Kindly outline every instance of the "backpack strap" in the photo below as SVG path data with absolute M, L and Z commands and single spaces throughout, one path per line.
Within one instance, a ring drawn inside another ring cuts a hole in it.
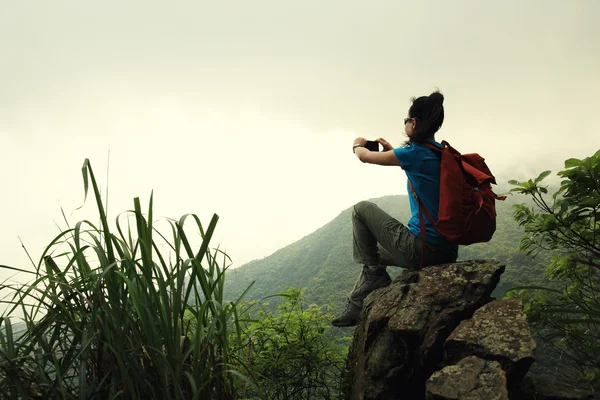
M 443 148 L 440 148 L 432 144 L 433 143 L 424 142 L 422 145 L 428 148 L 436 151 L 441 153 L 442 151 L 443 153 Z M 442 141 L 442 146 L 445 147 L 448 143 L 444 141 Z
M 423 268 L 424 258 L 424 254 L 426 243 L 426 231 L 425 222 L 423 214 L 427 217 L 432 224 L 436 223 L 435 222 L 431 215 L 415 191 L 411 181 L 407 175 L 408 184 L 412 194 L 413 198 L 418 202 L 419 218 L 420 222 L 421 244 L 421 257 L 419 269 Z M 444 151 L 433 144 L 426 142 L 422 143 L 422 145 L 428 148 L 437 152 L 441 153 Z M 447 144 L 447 142 L 443 141 L 441 146 L 445 147 Z
M 414 199 L 417 200 L 419 213 L 421 240 L 421 257 L 419 269 L 423 268 L 424 258 L 424 254 L 426 243 L 426 233 L 425 222 L 423 214 L 425 213 L 426 217 L 430 220 L 431 223 L 435 223 L 435 222 L 431 215 L 416 193 L 410 179 L 408 179 L 408 184 Z

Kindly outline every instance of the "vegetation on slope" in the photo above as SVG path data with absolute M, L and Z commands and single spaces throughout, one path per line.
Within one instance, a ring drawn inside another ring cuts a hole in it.
M 68 399 L 125 398 L 196 399 L 263 398 L 278 399 L 339 398 L 339 380 L 348 338 L 338 340 L 329 335 L 330 303 L 339 309 L 361 268 L 352 261 L 351 207 L 320 229 L 268 257 L 235 270 L 225 282 L 225 255 L 208 247 L 218 217 L 214 216 L 206 230 L 194 214 L 170 223 L 172 237 L 168 239 L 155 229 L 152 220 L 152 196 L 147 214 L 142 213 L 139 199 L 134 199 L 134 229 L 123 230 L 117 218 L 117 234 L 112 234 L 88 160 L 83 167 L 85 188 L 90 178 L 101 219 L 100 228 L 85 220 L 59 234 L 45 250 L 34 272 L 4 266 L 0 268 L 32 274 L 32 281 L 26 285 L 1 284 L 2 300 L 10 308 L 0 319 L 0 389 L 7 398 L 49 398 Z M 564 358 L 592 388 L 600 385 L 600 248 L 600 151 L 585 160 L 569 159 L 559 174 L 564 179 L 550 202 L 544 197 L 549 189 L 540 184 L 549 172 L 526 182 L 514 182 L 515 192 L 532 197 L 528 204 L 517 205 L 524 198 L 515 196 L 498 205 L 497 231 L 491 242 L 461 247 L 458 259 L 496 259 L 508 265 L 495 295 L 501 298 L 508 289 L 525 297 L 527 312 L 547 350 L 553 348 L 559 351 L 549 366 L 560 365 Z M 388 196 L 372 200 L 401 221 L 409 220 L 407 196 Z M 203 241 L 194 251 L 183 226 L 188 217 L 193 219 Z M 23 329 L 15 330 L 16 312 L 22 314 Z M 254 281 L 247 298 L 258 300 L 245 303 L 239 299 Z M 391 267 L 392 276 L 401 269 Z
M 350 207 L 342 212 L 333 220 L 313 233 L 263 259 L 253 261 L 228 273 L 225 297 L 235 298 L 254 281 L 254 285 L 247 294 L 247 298 L 257 300 L 277 293 L 289 286 L 306 288 L 306 301 L 322 305 L 332 305 L 336 310 L 343 306 L 344 298 L 351 289 L 360 271 L 360 266 L 352 260 L 352 228 Z M 507 264 L 507 269 L 495 294 L 499 299 L 509 289 L 517 285 L 541 284 L 547 282 L 542 272 L 545 266 L 543 256 L 535 260 L 518 250 L 520 240 L 525 231 L 514 220 L 512 216 L 513 209 L 512 205 L 523 199 L 510 196 L 505 202 L 497 202 L 498 221 L 496 233 L 490 242 L 461 247 L 459 251 L 459 260 L 474 259 L 496 259 Z M 371 200 L 395 218 L 405 222 L 410 218 L 408 196 L 386 196 Z M 394 267 L 388 267 L 390 274 L 395 276 L 401 269 Z

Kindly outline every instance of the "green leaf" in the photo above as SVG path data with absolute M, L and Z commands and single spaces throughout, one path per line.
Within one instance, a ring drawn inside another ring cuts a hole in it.
M 88 189 L 88 178 L 87 171 L 90 166 L 90 160 L 86 158 L 81 169 L 82 171 L 84 186 L 84 200 L 83 204 L 79 207 L 74 210 L 78 210 L 80 209 L 84 206 L 87 199 Z
M 550 175 L 551 171 L 549 170 L 545 170 L 547 171 L 543 171 L 535 180 L 535 183 L 538 183 L 544 179 L 549 175 Z
M 564 164 L 565 166 L 565 168 L 572 168 L 577 167 L 582 165 L 582 160 L 575 158 L 569 158 L 571 159 L 567 159 Z

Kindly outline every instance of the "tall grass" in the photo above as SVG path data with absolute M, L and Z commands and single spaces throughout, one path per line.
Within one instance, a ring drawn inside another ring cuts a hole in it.
M 240 336 L 236 302 L 224 302 L 223 289 L 227 255 L 208 247 L 219 217 L 215 214 L 206 228 L 195 214 L 185 215 L 178 220 L 169 220 L 170 234 L 166 237 L 153 227 L 152 196 L 145 216 L 138 197 L 134 199 L 134 209 L 123 215 L 134 217 L 134 226 L 121 227 L 122 218 L 116 218 L 116 232 L 111 231 L 91 165 L 87 159 L 82 168 L 86 198 L 90 181 L 98 210 L 100 227 L 86 220 L 60 233 L 45 249 L 34 271 L 6 266 L 0 268 L 30 274 L 32 280 L 26 285 L 3 283 L 0 288 L 7 310 L 0 319 L 0 394 L 3 398 L 92 399 L 234 399 L 233 375 L 241 376 L 230 363 L 233 355 L 228 341 L 232 330 Z M 202 239 L 198 249 L 193 249 L 183 226 L 189 220 Z M 19 331 L 13 326 L 19 313 L 24 328 Z

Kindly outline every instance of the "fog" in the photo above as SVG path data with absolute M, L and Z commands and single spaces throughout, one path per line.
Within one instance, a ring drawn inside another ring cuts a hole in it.
M 88 157 L 105 194 L 108 187 L 109 219 L 133 207 L 133 198 L 140 196 L 144 209 L 153 190 L 156 218 L 195 213 L 207 224 L 213 212 L 221 216 L 213 244 L 228 252 L 235 268 L 255 258 L 262 258 L 314 231 L 359 200 L 406 192 L 406 178 L 399 168 L 364 165 L 350 152 L 354 137 L 385 138 L 399 146 L 404 140 L 402 123 L 413 96 L 427 95 L 437 88 L 445 95 L 445 123 L 435 138 L 446 140 L 461 151 L 481 153 L 500 182 L 533 177 L 546 168 L 558 172 L 567 158 L 589 156 L 600 148 L 599 77 L 600 2 L 594 0 L 554 1 L 332 1 L 174 2 L 140 1 L 0 1 L 0 134 L 2 195 L 0 199 L 0 264 L 31 268 L 20 237 L 35 261 L 64 225 L 61 206 L 71 224 L 83 218 L 98 222 L 91 200 L 80 210 L 84 198 L 81 166 Z M 1 280 L 11 276 L 3 270 Z

